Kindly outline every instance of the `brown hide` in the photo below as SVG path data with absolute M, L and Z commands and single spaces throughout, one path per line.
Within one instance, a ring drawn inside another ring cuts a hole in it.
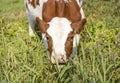
M 71 27 L 73 28 L 74 33 L 75 33 L 79 34 L 82 29 L 82 28 L 86 22 L 86 21 L 85 17 L 84 19 L 82 19 L 76 22 L 71 23 Z
M 77 3 L 76 0 L 72 0 L 68 3 L 66 3 L 65 10 L 65 17 L 69 19 L 71 22 L 75 22 L 79 20 L 81 20 L 80 8 Z
M 54 17 L 65 17 L 72 22 L 75 22 L 81 20 L 80 8 L 76 1 L 77 0 L 68 0 L 68 2 L 66 2 L 63 0 L 58 0 L 60 1 L 54 0 L 48 0 L 45 4 L 44 2 L 43 9 L 43 20 L 47 22 L 48 22 Z
M 64 10 L 65 12 L 65 5 L 64 0 L 60 0 L 56 2 L 56 16 L 60 17 L 64 17 L 64 12 L 65 14 Z
M 43 12 L 42 10 L 43 19 L 44 21 L 49 22 L 52 18 L 56 16 L 56 4 L 55 0 L 48 0 L 47 2 L 43 4 Z
M 36 22 L 37 22 L 41 32 L 44 33 L 45 33 L 49 26 L 49 24 L 47 24 L 44 20 L 43 22 L 40 18 L 39 20 L 39 17 L 36 17 Z
M 31 4 L 34 8 L 38 5 L 40 5 L 39 2 L 39 0 L 34 1 L 36 0 L 29 1 L 31 0 L 28 0 L 29 4 Z

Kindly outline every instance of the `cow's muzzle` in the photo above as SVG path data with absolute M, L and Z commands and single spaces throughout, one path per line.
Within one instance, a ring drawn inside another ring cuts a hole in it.
M 64 65 L 68 62 L 68 58 L 67 60 L 66 57 L 63 55 L 59 55 L 55 56 L 51 56 L 51 62 L 54 64 L 58 63 L 60 65 Z

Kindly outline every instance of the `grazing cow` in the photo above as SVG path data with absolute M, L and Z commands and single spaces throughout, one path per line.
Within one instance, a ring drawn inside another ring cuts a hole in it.
M 57 60 L 59 64 L 61 64 L 65 63 L 71 58 L 73 58 L 76 53 L 78 44 L 79 44 L 80 35 L 79 34 L 83 26 L 86 22 L 86 20 L 82 7 L 81 8 L 82 2 L 84 0 L 25 0 L 25 2 L 27 13 L 29 25 L 29 35 L 32 36 L 34 30 L 35 24 L 38 24 L 38 26 L 42 34 L 42 36 L 44 43 L 45 46 L 48 50 L 49 55 L 50 53 L 51 58 L 51 62 L 54 64 L 55 64 Z

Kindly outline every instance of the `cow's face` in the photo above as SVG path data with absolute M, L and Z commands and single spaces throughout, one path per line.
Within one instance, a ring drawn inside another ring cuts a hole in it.
M 65 18 L 54 17 L 51 21 L 47 23 L 41 20 L 37 17 L 36 20 L 38 24 L 41 31 L 42 31 L 42 35 L 44 42 L 45 46 L 48 50 L 51 56 L 51 61 L 54 65 L 55 64 L 57 60 L 59 62 L 57 63 L 63 64 L 61 63 L 65 63 L 70 59 L 68 58 L 73 57 L 76 51 L 76 48 L 79 42 L 79 33 L 82 27 L 86 21 L 84 18 L 83 20 L 73 23 L 72 23 L 68 20 Z

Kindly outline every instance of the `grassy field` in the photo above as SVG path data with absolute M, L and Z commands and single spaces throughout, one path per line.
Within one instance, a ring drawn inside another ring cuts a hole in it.
M 120 0 L 85 0 L 83 7 L 85 13 L 87 18 L 87 22 L 84 28 L 80 34 L 81 36 L 81 40 L 78 48 L 78 52 L 75 58 L 65 66 L 66 67 L 61 68 L 57 65 L 52 65 L 50 62 L 49 57 L 46 53 L 46 49 L 44 48 L 42 40 L 41 40 L 37 34 L 36 35 L 36 36 L 31 38 L 28 34 L 28 24 L 25 12 L 24 3 L 23 5 L 24 0 L 0 0 L 0 83 L 120 83 Z

